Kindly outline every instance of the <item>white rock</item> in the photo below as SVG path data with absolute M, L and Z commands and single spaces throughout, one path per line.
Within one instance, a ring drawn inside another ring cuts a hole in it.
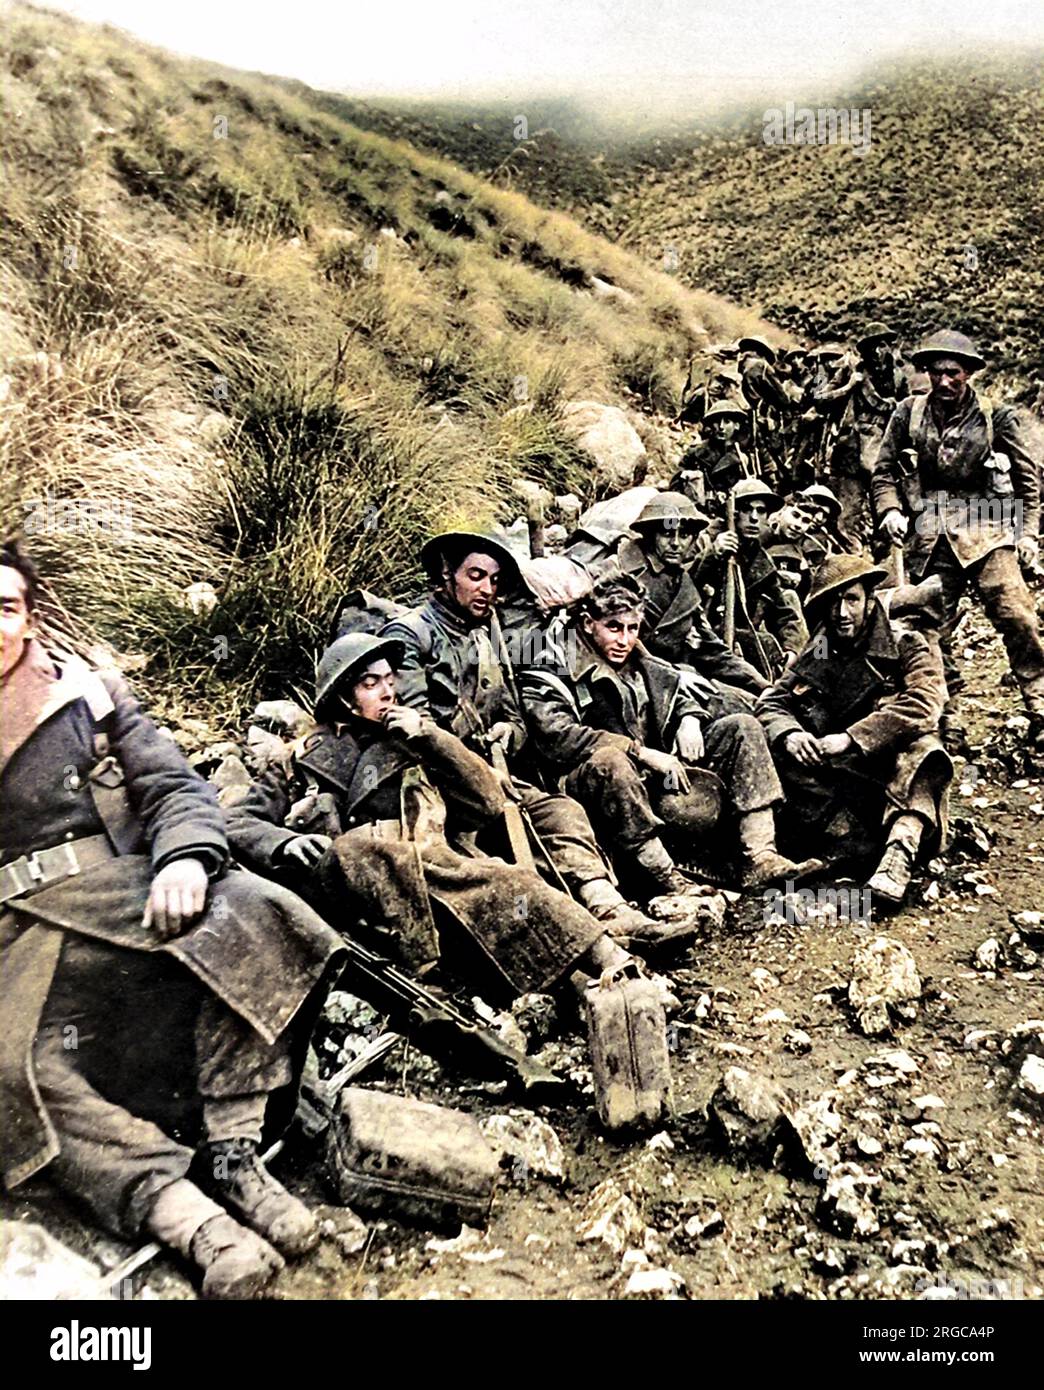
M 1017 1084 L 1022 1091 L 1039 1100 L 1044 1098 L 1044 1059 L 1034 1054 L 1026 1055 L 1020 1070 Z
M 853 958 L 848 1001 L 863 1032 L 870 1036 L 877 1036 L 890 1031 L 892 1014 L 908 1020 L 916 1016 L 916 1002 L 921 996 L 921 982 L 913 956 L 901 943 L 885 936 L 878 936 L 858 949 Z
M 592 1192 L 585 1205 L 582 1217 L 576 1228 L 578 1237 L 584 1241 L 600 1241 L 616 1254 L 621 1254 L 625 1249 L 644 1244 L 647 1228 L 634 1201 L 611 1177 L 599 1184 Z
M 512 1169 L 521 1175 L 543 1178 L 556 1182 L 563 1180 L 565 1175 L 565 1160 L 563 1147 L 557 1132 L 544 1120 L 531 1112 L 513 1111 L 508 1114 L 493 1115 L 479 1122 L 482 1132 L 494 1147 L 498 1147 L 513 1160 Z
M 99 1269 L 61 1243 L 42 1226 L 33 1222 L 3 1221 L 0 1225 L 0 1300 L 106 1300 L 112 1296 L 100 1281 Z
M 637 466 L 646 456 L 645 445 L 621 408 L 594 401 L 573 401 L 566 404 L 562 412 L 563 424 L 581 450 L 589 455 L 595 464 L 593 481 L 625 488 L 630 486 Z

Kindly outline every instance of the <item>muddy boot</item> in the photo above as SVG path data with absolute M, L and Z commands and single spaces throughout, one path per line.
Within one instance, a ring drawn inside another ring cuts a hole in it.
M 888 905 L 897 907 L 902 903 L 911 880 L 914 862 L 914 857 L 904 844 L 897 841 L 889 843 L 875 872 L 866 885 L 875 900 L 882 900 Z
M 897 817 L 890 826 L 885 851 L 875 873 L 866 885 L 875 899 L 894 907 L 901 905 L 911 880 L 925 827 L 921 817 L 907 813 Z
M 812 859 L 795 862 L 780 854 L 776 849 L 774 815 L 771 807 L 746 813 L 739 819 L 739 836 L 745 862 L 741 880 L 743 888 L 757 888 L 781 881 L 798 882 L 824 869 L 824 860 Z
M 162 1189 L 154 1200 L 144 1223 L 145 1229 L 161 1243 L 173 1249 L 197 1266 L 203 1274 L 202 1293 L 207 1298 L 237 1299 L 257 1297 L 285 1265 L 282 1258 L 267 1242 L 238 1223 L 188 1179 L 179 1179 Z
M 656 921 L 628 903 L 607 879 L 584 884 L 579 893 L 580 900 L 598 921 L 604 923 L 610 936 L 623 947 L 642 955 L 653 954 L 665 948 L 673 949 L 682 946 L 697 934 L 697 924 Z
M 302 1255 L 315 1248 L 319 1238 L 318 1224 L 314 1216 L 304 1204 L 285 1189 L 266 1169 L 260 1158 L 257 1144 L 247 1138 L 208 1143 L 198 1153 L 194 1173 L 204 1190 L 232 1210 L 283 1254 L 293 1257 Z

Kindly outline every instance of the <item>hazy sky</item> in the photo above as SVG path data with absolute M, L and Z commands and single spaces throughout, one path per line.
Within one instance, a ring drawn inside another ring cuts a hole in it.
M 84 18 L 111 22 L 163 47 L 237 67 L 299 78 L 314 86 L 358 94 L 426 94 L 511 97 L 516 93 L 611 90 L 631 102 L 688 94 L 784 92 L 787 84 L 828 82 L 888 53 L 922 51 L 938 42 L 976 49 L 991 41 L 1044 43 L 1043 0 L 423 0 L 340 0 L 282 0 L 277 4 L 222 0 L 57 0 L 57 6 Z

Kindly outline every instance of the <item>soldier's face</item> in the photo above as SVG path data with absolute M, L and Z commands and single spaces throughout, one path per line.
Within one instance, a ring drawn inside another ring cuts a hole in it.
M 395 704 L 396 688 L 395 674 L 387 661 L 382 659 L 370 664 L 352 688 L 350 700 L 346 702 L 352 713 L 363 719 L 380 723 L 388 711 Z
M 766 503 L 760 500 L 755 500 L 737 505 L 735 516 L 736 530 L 741 539 L 756 540 L 760 538 L 762 528 L 768 517 L 768 509 Z
M 731 442 L 738 432 L 740 423 L 735 417 L 717 417 L 709 422 L 712 436 L 726 443 Z
M 0 565 L 0 675 L 5 676 L 17 663 L 22 655 L 26 640 L 32 635 L 33 617 L 28 605 L 26 585 L 22 575 L 9 565 Z
M 476 552 L 468 555 L 449 578 L 447 586 L 449 594 L 460 610 L 478 622 L 487 622 L 493 611 L 500 579 L 500 567 L 497 561 L 491 556 Z
M 927 367 L 933 395 L 946 402 L 955 402 L 960 400 L 965 392 L 970 373 L 955 359 L 938 358 L 930 362 Z
M 851 641 L 858 637 L 865 623 L 869 606 L 869 595 L 863 584 L 855 583 L 842 591 L 832 599 L 830 610 L 831 625 L 837 637 L 843 641 Z
M 628 660 L 638 639 L 642 618 L 642 610 L 630 609 L 600 619 L 586 615 L 583 620 L 584 631 L 595 648 L 611 665 L 620 666 Z
M 773 522 L 774 528 L 789 541 L 798 541 L 811 529 L 812 521 L 810 514 L 805 508 L 788 504 L 778 512 Z
M 674 569 L 683 567 L 690 563 L 694 557 L 696 548 L 696 534 L 691 526 L 663 523 L 652 533 L 653 552 L 665 567 Z

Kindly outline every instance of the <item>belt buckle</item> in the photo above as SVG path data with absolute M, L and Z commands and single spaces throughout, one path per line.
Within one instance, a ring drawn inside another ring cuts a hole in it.
M 44 883 L 45 874 L 45 870 L 39 859 L 38 853 L 35 851 L 25 858 L 26 869 L 29 875 L 30 881 L 30 887 L 33 883 L 40 884 Z

